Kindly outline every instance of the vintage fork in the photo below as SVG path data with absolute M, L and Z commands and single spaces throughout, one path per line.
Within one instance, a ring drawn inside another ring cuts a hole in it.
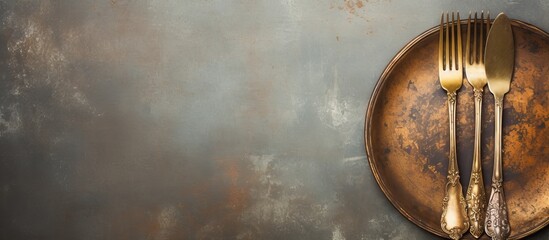
M 481 119 L 483 90 L 487 82 L 484 61 L 484 46 L 486 37 L 490 27 L 490 20 L 489 13 L 487 13 L 487 19 L 484 20 L 484 12 L 481 12 L 479 20 L 476 12 L 472 21 L 470 12 L 467 24 L 467 29 L 465 55 L 465 62 L 464 66 L 467 80 L 472 85 L 474 93 L 475 109 L 475 129 L 474 148 L 472 166 L 470 180 L 466 196 L 467 206 L 467 210 L 470 226 L 470 232 L 475 238 L 479 238 L 484 232 L 484 224 L 486 212 L 486 198 L 481 165 Z M 486 20 L 486 28 L 483 27 Z
M 443 201 L 443 210 L 441 218 L 441 229 L 453 239 L 458 239 L 469 229 L 469 221 L 466 210 L 466 205 L 461 184 L 457 162 L 456 149 L 455 119 L 456 107 L 456 91 L 461 87 L 463 79 L 462 56 L 461 26 L 459 14 L 457 12 L 457 21 L 454 20 L 454 14 L 452 11 L 452 19 L 450 24 L 449 19 L 449 13 L 446 13 L 446 24 L 444 24 L 444 13 L 442 14 L 441 19 L 439 38 L 439 57 L 438 61 L 439 67 L 439 77 L 442 88 L 447 91 L 447 101 L 449 113 L 450 137 L 450 142 L 448 172 L 447 181 L 445 188 L 445 195 Z

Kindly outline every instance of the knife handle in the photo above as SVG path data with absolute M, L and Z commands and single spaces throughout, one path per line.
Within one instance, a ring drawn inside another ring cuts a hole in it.
M 507 205 L 505 199 L 503 187 L 502 162 L 502 124 L 503 102 L 503 97 L 495 97 L 495 137 L 494 164 L 491 189 L 491 193 L 487 209 L 485 227 L 486 233 L 495 240 L 502 239 L 506 239 L 510 233 L 510 228 L 507 213 Z

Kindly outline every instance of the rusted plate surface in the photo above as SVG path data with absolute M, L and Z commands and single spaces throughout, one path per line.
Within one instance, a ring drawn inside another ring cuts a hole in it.
M 438 30 L 434 28 L 415 39 L 395 57 L 379 81 L 370 102 L 366 122 L 366 143 L 370 164 L 377 181 L 389 199 L 399 211 L 416 224 L 437 235 L 445 236 L 439 226 L 448 159 L 448 117 L 445 92 L 441 89 L 438 79 Z M 549 222 L 549 149 L 546 145 L 549 141 L 549 83 L 547 79 L 549 72 L 549 35 L 535 27 L 519 22 L 514 22 L 513 29 L 516 48 L 515 69 L 510 91 L 505 99 L 503 128 L 504 140 L 504 187 L 507 199 L 512 238 L 524 237 L 546 226 Z M 474 129 L 474 105 L 472 88 L 466 81 L 458 93 L 457 124 L 457 139 L 458 159 L 462 183 L 465 190 L 468 185 L 471 166 Z M 483 101 L 482 152 L 482 165 L 486 189 L 490 189 L 492 167 L 494 132 L 494 101 L 486 86 Z

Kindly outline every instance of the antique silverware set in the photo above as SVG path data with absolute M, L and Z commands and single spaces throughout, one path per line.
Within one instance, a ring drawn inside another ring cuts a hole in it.
M 514 43 L 510 20 L 502 13 L 498 14 L 491 27 L 489 13 L 485 19 L 482 12 L 479 19 L 476 12 L 473 19 L 469 13 L 465 43 L 465 59 L 462 53 L 462 44 L 461 21 L 458 13 L 451 12 L 451 20 L 449 13 L 442 13 L 439 36 L 439 77 L 442 88 L 447 91 L 447 101 L 449 113 L 450 137 L 450 142 L 448 172 L 441 219 L 441 229 L 453 239 L 459 239 L 468 229 L 474 237 L 479 238 L 485 229 L 487 234 L 494 239 L 505 239 L 510 235 L 510 230 L 503 188 L 502 163 L 502 116 L 504 95 L 509 91 L 514 65 Z M 457 163 L 455 122 L 457 91 L 462 85 L 464 72 L 467 80 L 473 88 L 475 107 L 475 133 L 471 177 L 466 196 L 464 197 Z M 481 111 L 483 90 L 486 84 L 493 95 L 495 100 L 495 125 L 494 164 L 490 198 L 486 201 L 481 165 Z

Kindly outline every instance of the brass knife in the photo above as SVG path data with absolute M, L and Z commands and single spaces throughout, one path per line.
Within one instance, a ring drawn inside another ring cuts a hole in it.
M 493 240 L 506 239 L 510 234 L 510 229 L 507 212 L 507 207 L 503 187 L 502 160 L 502 119 L 504 95 L 509 91 L 514 67 L 514 42 L 511 22 L 505 14 L 501 13 L 495 19 L 488 35 L 485 51 L 485 69 L 489 88 L 495 99 L 495 133 L 494 164 L 492 180 L 491 191 L 487 208 L 485 223 L 485 231 Z

